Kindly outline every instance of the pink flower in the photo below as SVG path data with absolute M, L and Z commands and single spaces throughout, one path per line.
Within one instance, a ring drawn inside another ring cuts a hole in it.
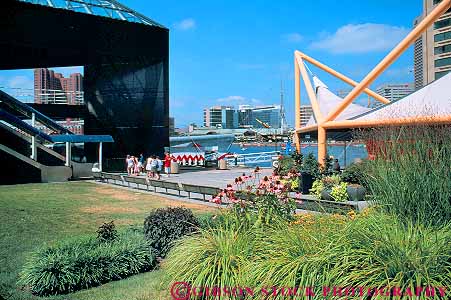
M 302 195 L 302 193 L 298 192 L 295 193 L 295 198 L 297 199 L 301 199 Z

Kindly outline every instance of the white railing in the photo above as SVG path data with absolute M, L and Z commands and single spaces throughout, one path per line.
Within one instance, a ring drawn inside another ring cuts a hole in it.
M 238 166 L 252 166 L 250 167 L 261 165 L 267 165 L 272 163 L 272 161 L 280 155 L 280 151 L 271 151 L 269 152 L 262 152 L 243 154 L 237 154 L 227 155 L 225 158 L 227 162 L 229 167 Z

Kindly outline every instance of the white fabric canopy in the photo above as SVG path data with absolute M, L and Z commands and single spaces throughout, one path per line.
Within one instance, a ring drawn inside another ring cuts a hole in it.
M 371 120 L 394 119 L 404 118 L 427 117 L 438 117 L 451 115 L 451 72 L 443 77 L 437 80 L 417 91 L 399 100 L 375 109 L 368 113 L 354 118 L 354 120 Z
M 340 97 L 331 92 L 325 84 L 315 76 L 313 76 L 313 84 L 316 91 L 316 95 L 320 110 L 324 118 L 339 105 L 344 99 Z M 353 117 L 357 116 L 370 111 L 370 109 L 360 105 L 352 103 L 338 116 L 336 120 L 346 120 Z M 312 115 L 308 122 L 306 126 L 314 125 L 317 123 L 313 115 Z

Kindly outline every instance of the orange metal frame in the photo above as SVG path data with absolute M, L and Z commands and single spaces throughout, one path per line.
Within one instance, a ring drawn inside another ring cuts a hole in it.
M 386 104 L 390 101 L 367 88 L 369 85 L 401 55 L 416 39 L 444 13 L 451 7 L 451 0 L 443 0 L 440 4 L 436 6 L 432 12 L 427 16 L 382 60 L 360 83 L 358 83 L 340 73 L 299 51 L 295 51 L 294 55 L 295 81 L 295 141 L 298 152 L 300 151 L 300 133 L 311 132 L 316 130 L 318 133 L 318 162 L 323 166 L 327 153 L 327 129 L 358 128 L 383 126 L 395 124 L 403 125 L 412 124 L 451 123 L 451 116 L 438 117 L 412 118 L 377 120 L 367 120 L 363 121 L 355 120 L 336 121 L 337 117 L 363 92 L 382 103 Z M 314 89 L 312 85 L 304 64 L 304 60 L 314 65 L 349 84 L 355 87 L 333 111 L 326 116 L 322 116 Z M 301 127 L 300 111 L 301 103 L 300 89 L 301 87 L 300 82 L 301 78 L 304 83 L 317 124 L 312 126 L 305 127 Z

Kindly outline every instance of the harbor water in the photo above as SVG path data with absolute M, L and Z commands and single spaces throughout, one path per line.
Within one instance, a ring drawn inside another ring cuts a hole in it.
M 344 145 L 330 145 L 327 150 L 329 155 L 339 160 L 340 165 L 344 167 L 352 163 L 357 159 L 363 159 L 367 158 L 367 152 L 366 147 L 362 144 L 347 144 L 346 149 Z M 239 154 L 246 154 L 266 152 L 276 151 L 280 151 L 281 154 L 286 154 L 285 147 L 282 147 L 282 144 L 275 144 L 274 144 L 257 146 L 259 145 L 247 145 L 233 144 L 230 148 L 229 152 Z M 301 153 L 306 157 L 309 153 L 313 153 L 316 158 L 317 156 L 317 145 L 313 144 L 311 145 L 307 144 L 303 144 L 301 149 Z M 259 163 L 259 167 L 271 167 L 271 162 Z M 293 148 L 294 151 L 294 145 Z

